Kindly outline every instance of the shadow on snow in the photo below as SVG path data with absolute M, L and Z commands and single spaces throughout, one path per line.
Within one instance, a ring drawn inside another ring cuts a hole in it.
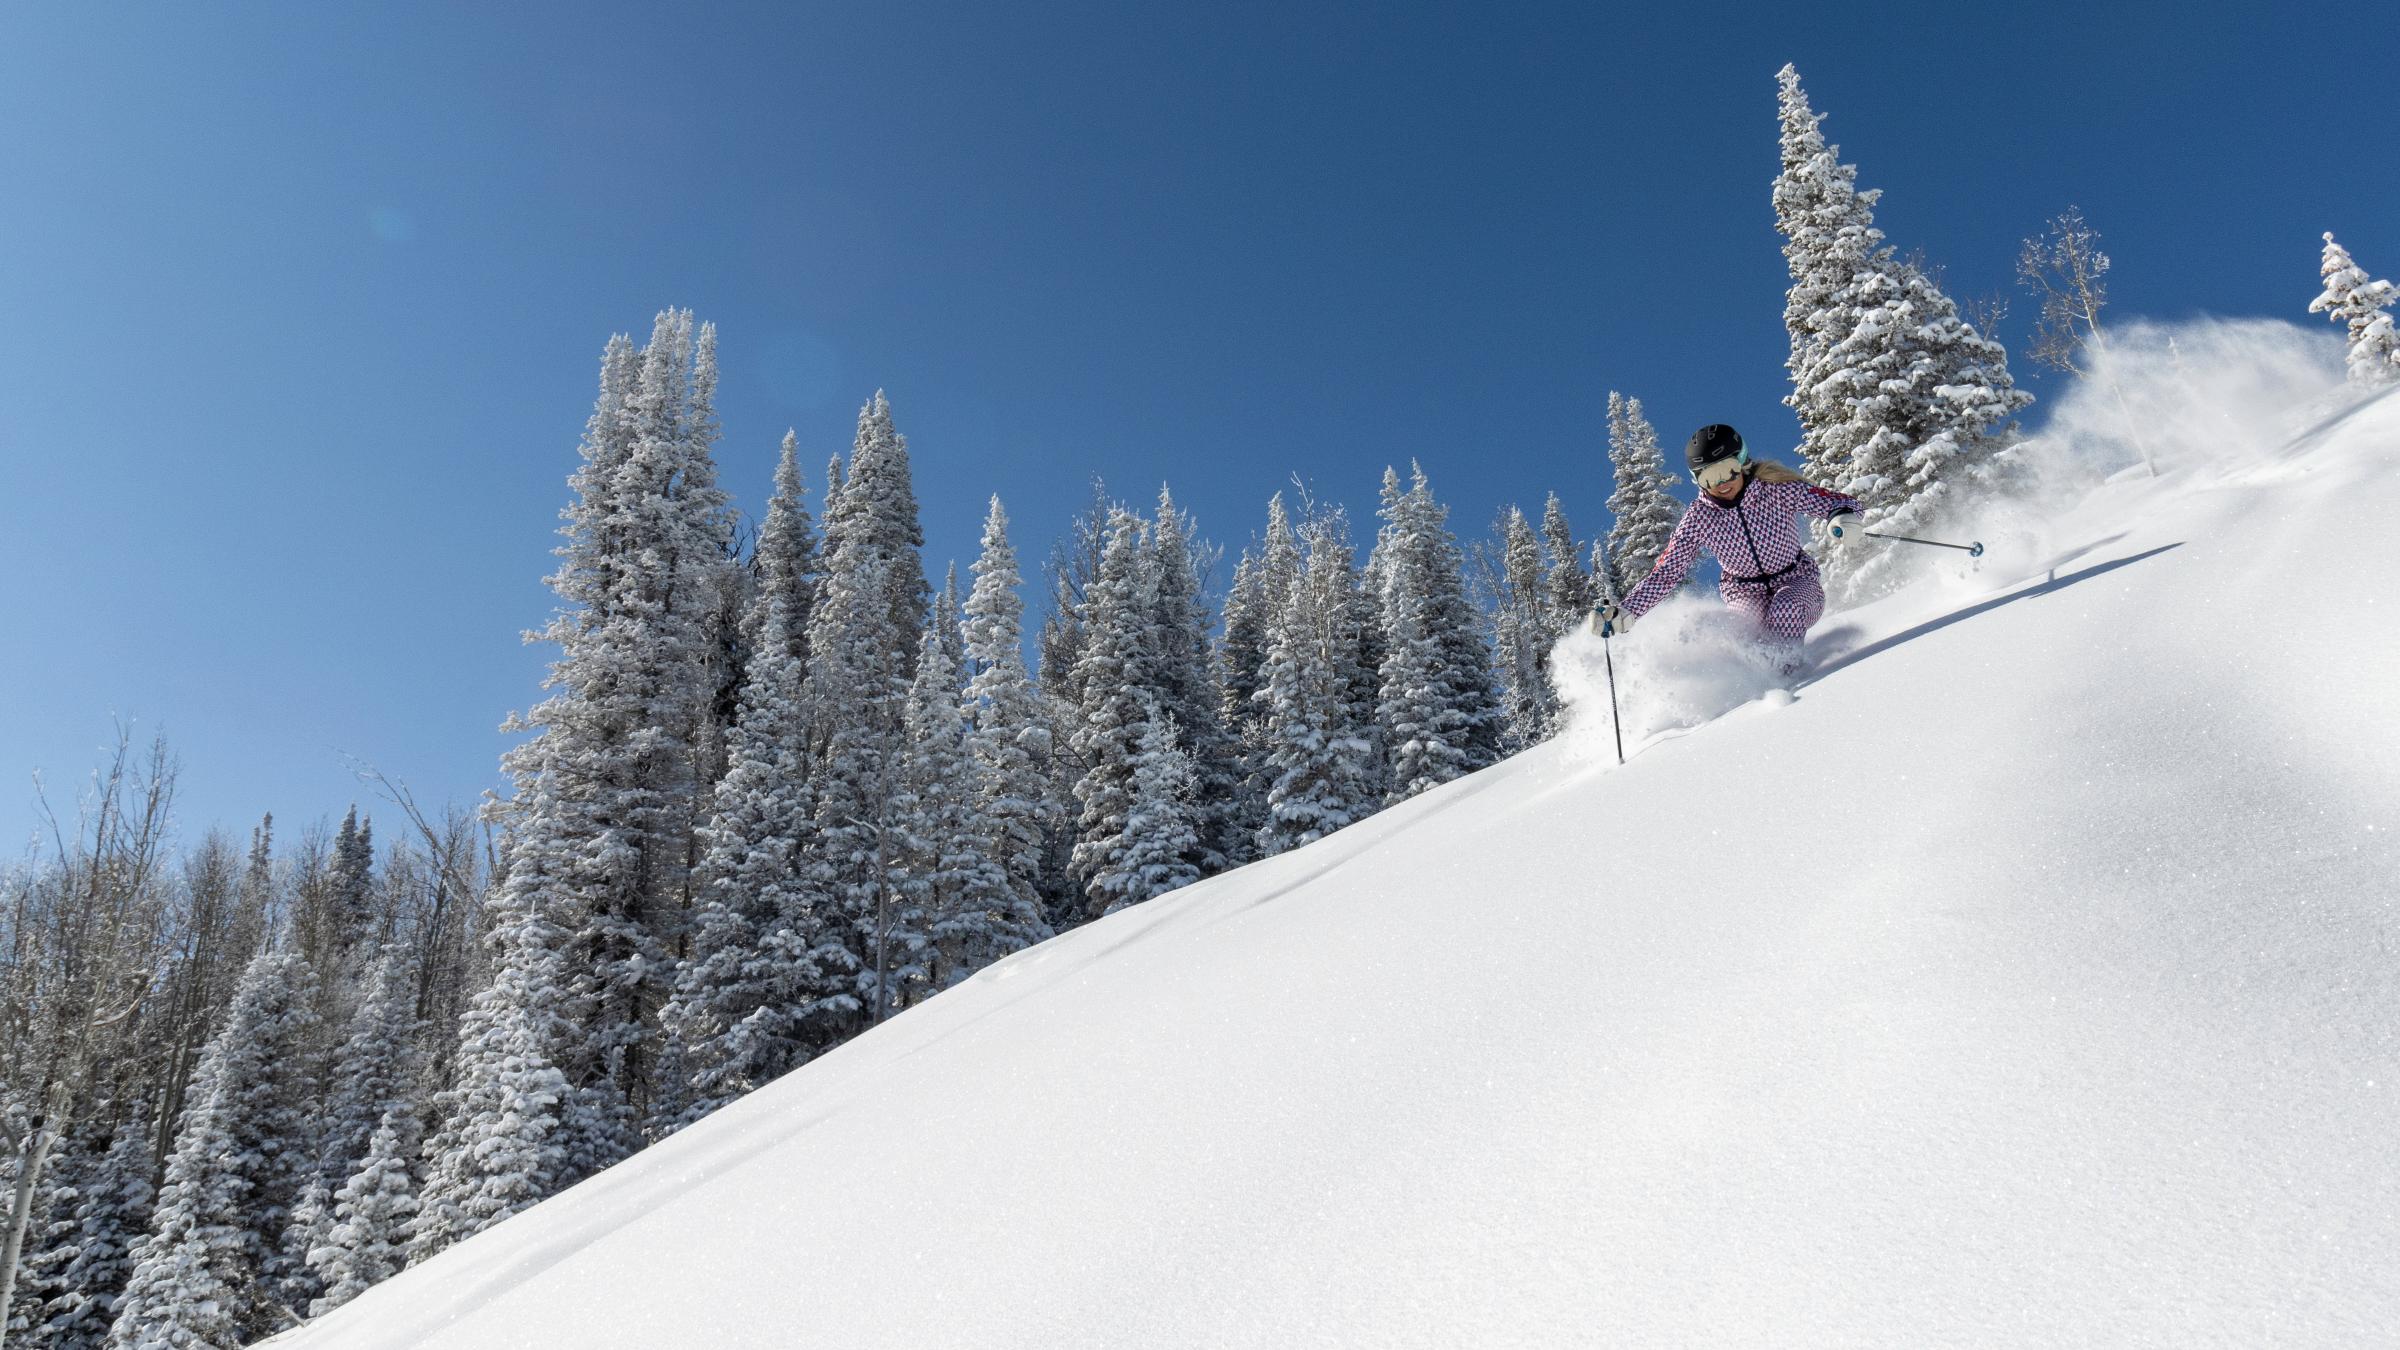
M 2021 590 L 2012 591 L 1927 621 L 1846 654 L 1817 669 L 1806 683 L 1812 684 L 1841 669 L 1938 630 L 2020 600 L 2052 593 L 2182 546 L 2178 541 L 2052 578 Z

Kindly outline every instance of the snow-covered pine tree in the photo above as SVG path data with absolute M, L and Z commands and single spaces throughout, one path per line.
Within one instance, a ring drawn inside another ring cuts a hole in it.
M 2003 348 L 1974 330 L 1922 266 L 1898 258 L 1871 223 L 1876 193 L 1855 190 L 1855 169 L 1838 162 L 1838 149 L 1826 145 L 1792 66 L 1781 71 L 1784 172 L 1775 185 L 1775 201 L 1794 283 L 1786 301 L 1794 392 L 1787 400 L 1800 416 L 1812 479 L 1861 499 L 1867 524 L 1906 534 L 1926 531 L 1950 507 L 1959 488 L 1991 472 L 1995 456 L 2014 434 L 2013 418 L 2032 398 L 2014 387 Z M 1865 599 L 1898 583 L 1914 559 L 1896 550 L 1847 550 L 1824 560 L 1829 589 L 1846 601 Z
M 1120 507 L 1109 498 L 1104 481 L 1094 478 L 1086 505 L 1070 522 L 1066 537 L 1055 542 L 1044 569 L 1049 602 L 1037 640 L 1039 679 L 1044 694 L 1053 704 L 1054 724 L 1061 729 L 1062 743 L 1072 719 L 1068 712 L 1081 705 L 1081 688 L 1074 682 L 1083 647 L 1085 591 L 1096 577 L 1107 542 L 1110 520 Z
M 54 1253 L 58 1289 L 43 1308 L 36 1344 L 51 1350 L 97 1350 L 105 1343 L 133 1266 L 133 1255 L 149 1224 L 155 1200 L 151 1179 L 150 1121 L 138 1110 L 117 1129 L 105 1154 L 79 1187 L 69 1237 Z
M 838 493 L 830 497 L 825 520 L 825 576 L 811 623 L 807 704 L 811 720 L 816 827 L 806 855 L 807 877 L 841 921 L 825 938 L 840 944 L 855 965 L 855 1001 L 843 1036 L 895 1009 L 894 989 L 877 976 L 870 953 L 892 877 L 882 838 L 902 748 L 907 697 L 931 598 L 919 555 L 922 536 L 905 439 L 896 431 L 889 402 L 880 390 L 861 410 L 853 452 Z M 822 1006 L 830 1018 L 842 1010 L 830 1002 Z
M 848 475 L 846 466 L 841 456 L 837 453 L 829 456 L 825 471 L 824 508 L 823 518 L 829 519 L 837 504 Z M 823 566 L 825 541 L 820 537 L 819 564 Z M 820 572 L 820 590 L 822 578 Z
M 1608 579 L 1620 596 L 1647 577 L 1671 534 L 1682 507 L 1669 493 L 1677 480 L 1668 473 L 1656 434 L 1638 398 L 1627 398 L 1612 389 L 1608 397 L 1607 416 L 1611 466 L 1615 486 L 1607 506 L 1614 522 L 1606 538 L 1606 552 L 1618 569 Z
M 712 789 L 709 821 L 699 832 L 701 855 L 687 953 L 660 1021 L 669 1031 L 673 1073 L 651 1127 L 654 1133 L 678 1127 L 785 1073 L 836 1037 L 824 1003 L 849 1007 L 847 931 L 828 934 L 825 907 L 801 876 L 805 845 L 814 830 L 805 681 L 809 649 L 807 629 L 819 588 L 820 560 L 798 464 L 797 433 L 787 430 L 753 561 L 758 580 L 739 622 L 748 654 L 725 743 L 725 771 Z M 840 480 L 838 459 L 827 481 Z
M 343 1042 L 326 1056 L 324 1109 L 314 1117 L 314 1145 L 303 1183 L 282 1239 L 284 1269 L 288 1272 L 281 1299 L 288 1308 L 301 1311 L 323 1291 L 320 1278 L 307 1256 L 327 1236 L 334 1225 L 334 1193 L 359 1162 L 371 1139 L 374 1122 L 394 1106 L 409 1110 L 416 1068 L 414 1004 L 400 980 L 401 947 L 389 945 L 366 979 L 364 996 L 350 989 L 339 1002 L 352 1005 Z M 366 957 L 364 950 L 330 954 L 347 970 Z M 319 1007 L 336 1006 L 336 999 L 319 999 Z
M 674 968 L 667 949 L 690 902 L 690 867 L 710 785 L 714 710 L 723 640 L 716 628 L 730 550 L 733 515 L 714 468 L 715 332 L 685 310 L 660 315 L 626 406 L 630 430 L 627 458 L 616 474 L 613 503 L 632 554 L 591 655 L 598 684 L 585 698 L 596 705 L 614 689 L 624 705 L 601 709 L 609 719 L 574 749 L 599 761 L 589 767 L 623 774 L 598 779 L 617 790 L 603 808 L 606 831 L 587 838 L 595 854 L 617 864 L 586 889 L 566 953 L 571 1012 L 584 1040 L 566 1064 L 598 1116 L 622 1109 L 625 1125 L 603 1153 L 577 1165 L 605 1166 L 638 1144 L 635 1127 L 647 1111 L 658 1039 L 655 1020 Z
M 1263 777 L 1256 757 L 1265 735 L 1258 725 L 1264 713 L 1256 698 L 1264 662 L 1268 618 L 1262 593 L 1261 570 L 1246 548 L 1236 563 L 1224 605 L 1223 628 L 1214 661 L 1221 725 L 1229 743 L 1234 777 L 1219 812 L 1227 836 L 1225 846 L 1227 866 L 1237 866 L 1256 858 L 1256 831 L 1264 822 L 1264 795 L 1256 786 Z
M 1353 565 L 1352 641 L 1345 645 L 1343 687 L 1345 723 L 1368 744 L 1358 785 L 1366 800 L 1374 804 L 1369 814 L 1388 798 L 1392 786 L 1391 761 L 1381 719 L 1381 669 L 1391 647 L 1384 624 L 1384 611 L 1374 577 Z M 1482 645 L 1482 635 L 1478 632 L 1469 635 L 1479 649 Z
M 1043 893 L 1046 840 L 1065 812 L 1048 769 L 1053 753 L 1053 732 L 1042 697 L 1023 661 L 1021 575 L 1007 532 L 1008 520 L 999 497 L 991 499 L 961 631 L 972 671 L 964 698 L 971 729 L 967 749 L 973 773 L 974 824 L 981 834 L 985 855 L 999 865 L 1007 892 L 995 912 L 1016 930 L 1001 937 L 990 954 L 993 959 L 1049 936 Z
M 2347 325 L 2346 369 L 2351 382 L 2371 389 L 2400 380 L 2400 333 L 2396 333 L 2390 309 L 2400 297 L 2400 290 L 2390 280 L 2371 280 L 2330 232 L 2325 232 L 2321 269 L 2323 290 L 2309 305 L 2310 313 L 2326 313 L 2330 319 Z
M 745 648 L 755 654 L 762 639 L 760 631 L 767 617 L 770 598 L 780 599 L 784 608 L 788 668 L 806 670 L 808 629 L 816 592 L 820 564 L 813 522 L 806 505 L 805 486 L 797 463 L 798 443 L 796 432 L 788 430 L 782 442 L 773 487 L 752 559 L 758 582 L 741 620 Z
M 338 1191 L 334 1204 L 335 1220 L 325 1241 L 309 1253 L 310 1264 L 319 1273 L 324 1292 L 313 1300 L 307 1313 L 320 1316 L 400 1271 L 407 1263 L 407 1234 L 419 1207 L 407 1160 L 415 1151 L 415 1120 L 408 1110 L 396 1106 L 380 1120 L 357 1170 Z
M 1785 317 L 1791 347 L 1786 366 L 1794 388 L 1784 401 L 1796 412 L 1803 429 L 1802 455 L 1828 483 L 1843 470 L 1835 447 L 1825 442 L 1829 429 L 1845 420 L 1840 391 L 1827 386 L 1827 352 L 1846 338 L 1862 319 L 1852 298 L 1860 274 L 1884 248 L 1882 232 L 1873 226 L 1872 209 L 1881 191 L 1856 189 L 1856 168 L 1839 161 L 1839 147 L 1827 144 L 1794 67 L 1788 64 L 1778 71 L 1781 161 L 1772 196 L 1790 277 Z M 1633 552 L 1629 542 L 1611 538 L 1611 552 L 1620 560 L 1619 589 L 1630 589 Z
M 297 956 L 269 951 L 250 961 L 221 1030 L 211 1041 L 194 1081 L 194 1099 L 179 1129 L 147 1237 L 139 1246 L 110 1344 L 132 1350 L 189 1345 L 240 1346 L 298 1320 L 282 1301 L 287 1276 L 281 1243 L 309 1161 L 302 1146 L 315 1096 L 306 1050 L 317 1033 L 311 974 Z
M 1512 754 L 1540 743 L 1551 735 L 1560 708 L 1547 674 L 1547 656 L 1552 640 L 1543 566 L 1542 542 L 1521 510 L 1512 506 L 1502 520 L 1502 561 L 1498 602 L 1493 616 L 1494 638 L 1502 685 L 1502 706 L 1506 728 L 1505 748 Z
M 406 972 L 407 950 L 397 944 L 386 947 L 371 971 L 366 996 L 354 1014 L 330 1072 L 330 1089 L 325 1109 L 325 1144 L 319 1173 L 332 1189 L 357 1170 L 383 1116 L 395 1110 L 413 1111 L 417 1072 L 416 1019 Z
M 676 1087 L 677 1119 L 660 1122 L 663 1128 L 687 1123 L 775 1079 L 831 1043 L 851 1003 L 854 969 L 843 930 L 826 933 L 827 909 L 800 872 L 805 848 L 814 831 L 813 800 L 804 760 L 800 706 L 802 675 L 789 633 L 789 587 L 763 587 L 756 598 L 765 615 L 753 626 L 759 638 L 745 673 L 740 716 L 728 739 L 728 770 L 714 788 L 714 812 L 704 829 L 699 893 L 691 925 L 691 948 L 661 1019 L 680 1048 L 685 1081 Z
M 1552 492 L 1546 501 L 1542 526 L 1543 546 L 1546 557 L 1543 586 L 1549 641 L 1553 643 L 1584 620 L 1596 602 L 1595 581 L 1585 565 L 1582 551 L 1559 497 Z M 1544 650 L 1544 670 L 1548 671 L 1548 650 Z
M 1397 473 L 1387 468 L 1386 514 L 1388 530 L 1379 546 L 1383 593 L 1383 629 L 1388 647 L 1380 668 L 1380 724 L 1391 763 L 1387 802 L 1394 803 L 1497 762 L 1503 722 L 1493 688 L 1492 659 L 1465 584 L 1462 554 L 1446 524 L 1447 510 L 1435 500 L 1422 469 L 1414 467 L 1409 490 L 1395 494 Z
M 539 1202 L 575 1178 L 578 1161 L 569 1149 L 599 1129 L 574 1120 L 588 1099 L 573 1092 L 552 1055 L 569 1037 L 559 927 L 548 911 L 564 890 L 558 878 L 576 865 L 574 842 L 546 831 L 521 837 L 491 907 L 493 919 L 486 941 L 497 967 L 493 982 L 476 996 L 462 1021 L 453 1085 L 436 1100 L 442 1125 L 424 1148 L 426 1170 L 419 1211 L 409 1227 L 411 1262 L 420 1261 Z M 531 796 L 518 804 L 521 811 L 548 814 L 558 809 L 544 798 L 560 783 L 556 775 L 534 773 L 526 780 Z M 548 839 L 550 847 L 532 848 L 532 839 Z
M 959 701 L 957 673 L 945 644 L 930 632 L 921 651 L 908 714 L 908 748 L 893 809 L 901 872 L 898 912 L 911 940 L 922 949 L 913 959 L 924 975 L 912 987 L 919 996 L 950 987 L 998 959 L 1036 941 L 1044 928 L 1039 909 L 1013 892 L 1007 872 L 990 851 L 988 826 L 978 818 L 980 776 L 968 711 Z
M 1150 699 L 1139 738 L 1121 847 L 1092 884 L 1097 895 L 1105 898 L 1104 915 L 1151 899 L 1199 880 L 1201 873 L 1192 860 L 1198 848 L 1197 776 L 1170 714 L 1160 701 Z
M 1158 646 L 1152 627 L 1156 610 L 1155 575 L 1149 568 L 1143 521 L 1120 508 L 1111 514 L 1107 543 L 1097 575 L 1085 590 L 1082 620 L 1084 643 L 1075 680 L 1084 693 L 1072 745 L 1085 770 L 1073 789 L 1079 807 L 1077 837 L 1071 860 L 1072 874 L 1094 918 L 1115 898 L 1102 887 L 1101 878 L 1120 872 L 1141 736 L 1149 719 L 1149 701 L 1155 697 L 1156 676 L 1151 664 Z
M 1162 486 L 1150 546 L 1150 568 L 1156 577 L 1154 630 L 1160 644 L 1153 658 L 1157 691 L 1163 713 L 1175 729 L 1196 784 L 1189 808 L 1197 813 L 1197 843 L 1189 861 L 1201 876 L 1223 870 L 1228 864 L 1229 809 L 1238 777 L 1235 750 L 1220 717 L 1220 695 L 1212 659 L 1211 620 L 1202 591 L 1214 552 L 1200 540 L 1192 518 L 1175 504 L 1169 491 Z
M 1238 846 L 1233 863 L 1260 857 L 1258 841 L 1268 822 L 1268 797 L 1275 780 L 1274 749 L 1265 684 L 1272 637 L 1303 570 L 1306 556 L 1280 492 L 1268 502 L 1268 522 L 1255 559 L 1246 551 L 1237 570 L 1227 604 L 1224 639 L 1219 658 L 1225 724 L 1234 741 L 1240 779 L 1227 812 L 1227 827 Z
M 509 727 L 537 733 L 504 758 L 518 790 L 505 809 L 512 889 L 536 877 L 551 893 L 516 899 L 514 910 L 539 912 L 543 938 L 560 943 L 556 968 L 565 996 L 557 1044 L 542 1047 L 541 1062 L 558 1065 L 576 1091 L 561 1118 L 562 1182 L 605 1166 L 638 1147 L 658 1050 L 655 1018 L 673 969 L 668 946 L 686 908 L 695 830 L 715 757 L 715 706 L 726 640 L 719 631 L 732 519 L 713 467 L 714 332 L 683 311 L 666 311 L 638 358 L 625 337 L 611 339 L 566 518 L 561 568 L 548 580 L 563 606 L 542 636 L 562 649 L 546 684 L 557 692 Z M 541 866 L 520 865 L 523 854 L 544 855 Z
M 371 820 L 361 822 L 352 804 L 336 836 L 328 879 L 329 901 L 333 933 L 332 967 L 328 979 L 354 972 L 360 957 L 389 936 L 376 910 L 373 886 L 374 848 Z
M 1280 614 L 1270 631 L 1261 697 L 1272 781 L 1267 796 L 1267 818 L 1258 835 L 1261 854 L 1271 856 L 1308 844 L 1378 810 L 1374 728 L 1371 714 L 1354 696 L 1362 681 L 1359 663 L 1364 596 L 1344 520 L 1337 514 L 1312 519 L 1306 531 L 1306 566 L 1289 590 Z
M 328 1238 L 335 1224 L 334 1189 L 321 1174 L 312 1173 L 304 1183 L 299 1199 L 293 1206 L 281 1240 L 283 1262 L 288 1274 L 279 1292 L 279 1303 L 301 1316 L 324 1290 L 320 1273 L 308 1262 L 308 1254 Z
M 969 671 L 963 631 L 964 597 L 959 585 L 958 570 L 954 562 L 947 566 L 943 587 L 935 599 L 929 631 L 933 633 L 943 649 L 948 670 L 956 677 L 957 687 L 951 691 L 954 705 L 962 696 Z
M 1106 545 L 1109 522 L 1115 509 L 1101 480 L 1093 478 L 1087 505 L 1071 522 L 1066 538 L 1055 542 L 1044 570 L 1050 602 L 1037 637 L 1039 664 L 1036 676 L 1053 734 L 1050 762 L 1051 798 L 1061 807 L 1046 839 L 1043 887 L 1048 923 L 1059 932 L 1087 920 L 1091 914 L 1073 870 L 1072 853 L 1080 831 L 1073 789 L 1086 770 L 1073 734 L 1081 718 L 1082 689 L 1077 676 L 1085 643 L 1085 593 L 1096 577 Z

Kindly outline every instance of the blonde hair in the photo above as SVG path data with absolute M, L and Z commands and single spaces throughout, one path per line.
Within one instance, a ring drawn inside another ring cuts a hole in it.
M 1771 484 L 1807 482 L 1802 476 L 1787 466 L 1772 460 L 1753 460 L 1750 467 L 1752 476 L 1758 481 Z

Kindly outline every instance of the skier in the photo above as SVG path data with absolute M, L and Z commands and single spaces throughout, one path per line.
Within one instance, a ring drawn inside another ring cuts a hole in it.
M 1853 524 L 1842 518 L 1863 509 L 1857 499 L 1809 484 L 1779 463 L 1752 460 L 1734 427 L 1714 423 L 1695 432 L 1686 447 L 1690 470 L 1702 491 L 1677 524 L 1650 574 L 1619 602 L 1609 602 L 1594 614 L 1594 628 L 1603 633 L 1629 631 L 1633 621 L 1659 603 L 1682 581 L 1705 548 L 1723 569 L 1719 592 L 1728 607 L 1752 619 L 1787 675 L 1797 670 L 1800 644 L 1823 610 L 1824 596 L 1816 564 L 1803 552 L 1794 517 L 1801 513 L 1830 521 L 1837 539 Z

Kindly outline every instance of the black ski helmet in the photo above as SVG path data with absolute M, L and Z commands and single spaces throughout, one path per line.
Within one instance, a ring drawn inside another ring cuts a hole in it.
M 1689 468 L 1694 474 L 1707 464 L 1730 458 L 1748 461 L 1742 439 L 1733 427 L 1723 424 L 1710 424 L 1695 431 L 1687 444 L 1687 459 Z

